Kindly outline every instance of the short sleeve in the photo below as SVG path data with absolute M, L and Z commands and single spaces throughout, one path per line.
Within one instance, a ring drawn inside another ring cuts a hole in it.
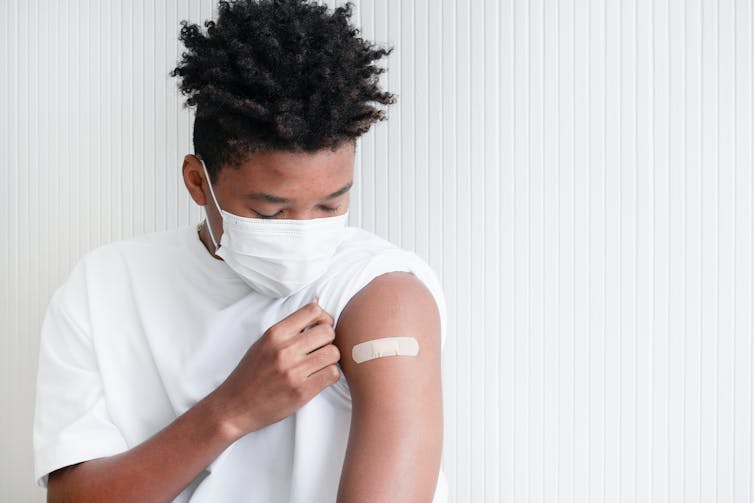
M 436 274 L 429 264 L 415 253 L 399 248 L 383 251 L 362 262 L 354 264 L 344 270 L 342 274 L 325 284 L 320 291 L 320 303 L 333 318 L 336 328 L 341 313 L 351 299 L 355 295 L 375 278 L 386 273 L 400 271 L 413 273 L 426 286 L 433 296 L 437 305 L 440 318 L 441 332 L 441 353 L 444 347 L 447 331 L 447 309 L 445 297 L 441 283 Z M 340 378 L 333 386 L 346 397 L 350 398 L 350 391 L 344 374 L 339 365 Z
M 86 297 L 84 269 L 80 261 L 66 283 L 55 291 L 49 304 L 42 324 L 38 365 L 33 433 L 34 463 L 35 481 L 37 486 L 47 488 L 49 473 L 59 468 L 95 458 L 113 455 L 128 449 L 127 444 L 118 428 L 114 425 L 109 416 L 93 343 L 87 326 L 85 301 Z

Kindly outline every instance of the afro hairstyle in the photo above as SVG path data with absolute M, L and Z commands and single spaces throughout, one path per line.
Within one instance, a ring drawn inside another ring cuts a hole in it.
M 212 182 L 216 180 L 220 169 L 225 166 L 237 167 L 255 152 L 270 150 L 311 153 L 325 148 L 335 149 L 367 132 L 373 123 L 386 118 L 384 111 L 373 107 L 370 103 L 395 104 L 395 95 L 379 90 L 379 75 L 386 69 L 373 65 L 374 61 L 390 54 L 394 48 L 385 49 L 358 37 L 359 29 L 349 25 L 353 4 L 349 2 L 329 12 L 327 6 L 302 0 L 252 0 L 222 1 L 218 3 L 217 21 L 205 20 L 206 36 L 196 24 L 181 21 L 180 39 L 187 49 L 170 75 L 181 77 L 180 92 L 188 97 L 183 107 L 196 106 L 193 134 L 194 152 L 204 160 Z

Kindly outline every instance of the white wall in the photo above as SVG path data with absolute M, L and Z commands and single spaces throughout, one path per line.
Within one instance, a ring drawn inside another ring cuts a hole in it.
M 387 122 L 378 125 L 360 141 L 352 224 L 361 225 L 426 258 L 442 277 L 449 301 L 451 330 L 444 359 L 445 421 L 444 465 L 456 502 L 754 501 L 752 451 L 754 262 L 752 85 L 754 9 L 750 0 L 566 1 L 360 0 L 355 18 L 366 38 L 397 45 L 382 82 L 400 97 Z M 129 2 L 1 0 L 0 7 L 0 215 L 4 224 L 0 246 L 0 491 L 3 501 L 45 500 L 33 483 L 31 434 L 39 329 L 49 296 L 84 252 L 103 243 L 200 219 L 180 180 L 181 157 L 190 151 L 191 117 L 168 74 L 182 48 L 177 41 L 179 19 L 203 20 L 214 13 L 211 1 Z

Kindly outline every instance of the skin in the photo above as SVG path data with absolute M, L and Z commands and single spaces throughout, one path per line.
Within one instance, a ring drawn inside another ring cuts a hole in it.
M 441 382 L 440 319 L 433 296 L 423 283 L 410 273 L 392 272 L 377 277 L 351 299 L 341 314 L 337 325 L 335 342 L 344 356 L 341 360 L 343 371 L 348 381 L 352 399 L 352 414 L 350 431 L 337 502 L 432 502 L 441 462 L 443 419 Z M 350 357 L 353 346 L 365 341 L 398 335 L 415 337 L 419 346 L 418 356 L 393 356 L 376 358 L 358 364 Z
M 338 492 L 338 503 L 363 502 L 432 502 L 442 451 L 442 408 L 439 312 L 432 296 L 423 283 L 410 273 L 392 272 L 377 277 L 352 298 L 342 312 L 336 328 L 331 317 L 313 301 L 274 325 L 251 347 L 228 378 L 216 390 L 148 440 L 126 452 L 65 467 L 50 474 L 47 501 L 170 501 L 229 445 L 242 436 L 289 416 L 339 378 L 335 363 L 340 361 L 351 391 L 353 409 L 349 439 Z M 347 212 L 355 153 L 353 142 L 332 151 L 327 149 L 315 153 L 261 152 L 249 157 L 238 169 L 223 167 L 213 188 L 221 209 L 241 216 L 259 218 L 264 215 L 287 219 L 311 219 L 338 215 Z M 420 349 L 417 357 L 383 357 L 357 365 L 350 356 L 353 345 L 389 334 L 411 335 L 417 339 Z M 185 186 L 196 203 L 204 207 L 217 242 L 222 234 L 222 218 L 214 204 L 202 165 L 195 155 L 186 155 L 182 166 Z M 207 226 L 202 224 L 198 235 L 209 253 L 218 260 Z
M 259 218 L 263 215 L 286 219 L 308 219 L 330 217 L 346 213 L 349 204 L 350 192 L 338 194 L 353 183 L 354 144 L 347 144 L 333 152 L 327 149 L 315 153 L 261 152 L 254 155 L 253 161 L 242 164 L 238 169 L 230 168 L 221 169 L 218 179 L 212 188 L 218 203 L 223 210 L 240 216 Z M 196 203 L 204 207 L 218 244 L 222 233 L 222 218 L 213 200 L 203 168 L 199 160 L 194 155 L 186 155 L 183 166 L 183 174 L 187 189 Z M 216 248 L 210 238 L 208 226 L 203 222 L 200 231 L 200 239 L 213 257 L 222 260 L 214 254 Z M 285 199 L 290 202 L 275 202 L 261 195 Z

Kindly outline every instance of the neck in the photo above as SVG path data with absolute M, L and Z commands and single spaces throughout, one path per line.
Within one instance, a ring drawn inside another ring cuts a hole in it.
M 202 242 L 212 257 L 218 260 L 222 260 L 223 259 L 214 254 L 216 249 L 209 235 L 209 230 L 205 219 L 202 223 L 199 230 L 199 237 Z

